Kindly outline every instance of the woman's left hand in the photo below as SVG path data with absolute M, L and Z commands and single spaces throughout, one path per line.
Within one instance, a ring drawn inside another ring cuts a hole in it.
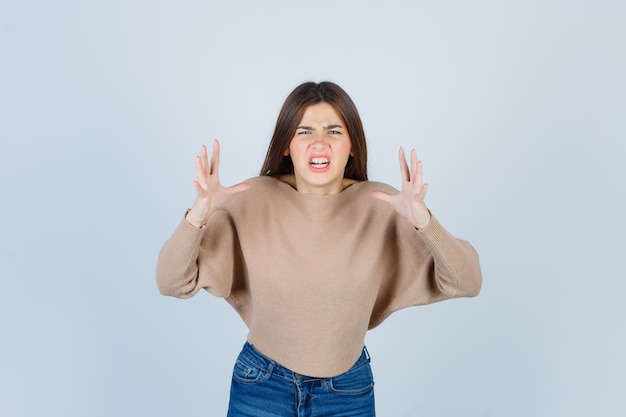
M 408 166 L 403 148 L 401 146 L 399 153 L 400 168 L 402 179 L 402 188 L 399 194 L 393 195 L 380 191 L 374 191 L 372 194 L 373 197 L 388 203 L 402 216 L 409 220 L 416 228 L 421 229 L 425 227 L 430 220 L 431 215 L 424 202 L 425 197 L 428 189 L 428 184 L 423 183 L 422 172 L 422 162 L 417 160 L 416 152 L 413 148 L 410 155 L 411 163 L 410 171 Z

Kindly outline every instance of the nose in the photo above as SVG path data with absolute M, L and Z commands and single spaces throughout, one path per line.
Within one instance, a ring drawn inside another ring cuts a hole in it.
M 320 133 L 316 133 L 312 139 L 311 146 L 314 149 L 325 149 L 328 147 L 328 143 L 327 139 L 324 134 Z

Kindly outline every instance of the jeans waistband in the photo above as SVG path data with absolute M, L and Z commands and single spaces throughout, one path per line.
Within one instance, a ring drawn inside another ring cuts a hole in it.
M 301 375 L 285 367 L 261 353 L 251 344 L 246 341 L 240 354 L 244 356 L 249 360 L 256 364 L 261 368 L 266 370 L 273 374 L 291 379 L 293 378 L 320 379 L 325 379 L 323 378 L 304 375 Z M 370 362 L 370 356 L 365 345 L 360 357 L 346 373 L 363 365 Z

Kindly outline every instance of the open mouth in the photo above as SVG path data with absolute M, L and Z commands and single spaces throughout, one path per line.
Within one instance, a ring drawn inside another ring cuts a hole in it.
M 330 162 L 329 158 L 325 157 L 314 157 L 309 160 L 309 164 L 312 168 L 319 169 L 323 169 L 327 167 L 330 163 Z

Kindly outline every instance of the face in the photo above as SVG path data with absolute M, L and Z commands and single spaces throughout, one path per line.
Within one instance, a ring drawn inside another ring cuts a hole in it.
M 345 168 L 351 152 L 351 141 L 344 123 L 335 110 L 330 104 L 323 102 L 308 107 L 305 111 L 294 136 L 291 140 L 289 148 L 285 151 L 285 155 L 290 155 L 293 163 L 297 190 L 304 193 L 315 194 L 332 194 L 339 193 L 343 188 L 343 183 Z

